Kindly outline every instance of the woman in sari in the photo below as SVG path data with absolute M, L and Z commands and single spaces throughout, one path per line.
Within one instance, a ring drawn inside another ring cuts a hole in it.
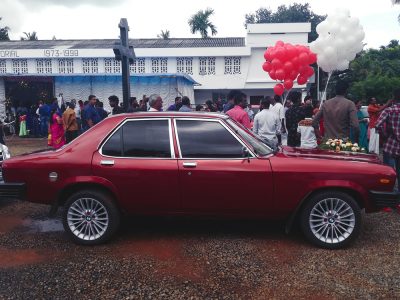
M 53 108 L 52 109 L 50 115 L 50 132 L 51 138 L 49 142 L 50 142 L 50 147 L 51 145 L 54 149 L 58 149 L 61 147 L 65 144 L 65 135 L 64 131 L 62 118 L 57 114 L 57 109 Z

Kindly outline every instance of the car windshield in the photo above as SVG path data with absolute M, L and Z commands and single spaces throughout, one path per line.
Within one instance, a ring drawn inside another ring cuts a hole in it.
M 273 149 L 267 145 L 250 131 L 246 128 L 244 127 L 240 124 L 231 119 L 226 120 L 228 123 L 240 137 L 242 137 L 246 142 L 252 146 L 257 155 L 261 156 L 265 156 L 270 154 L 273 153 Z

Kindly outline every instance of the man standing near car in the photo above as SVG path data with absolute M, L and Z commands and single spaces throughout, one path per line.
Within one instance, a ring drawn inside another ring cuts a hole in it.
M 254 119 L 253 130 L 254 133 L 259 136 L 273 146 L 276 147 L 278 143 L 277 135 L 280 134 L 281 126 L 281 122 L 279 118 L 273 111 L 269 109 L 270 107 L 270 99 L 271 98 L 267 97 L 261 101 L 260 106 L 260 112 L 256 114 Z
M 156 94 L 152 94 L 149 98 L 149 101 L 150 109 L 147 111 L 152 112 L 158 112 L 162 111 L 162 106 L 163 102 L 161 96 Z
M 346 81 L 340 80 L 336 86 L 336 97 L 325 101 L 319 111 L 315 116 L 311 125 L 315 128 L 315 133 L 318 139 L 322 139 L 319 129 L 319 122 L 322 117 L 324 120 L 324 132 L 325 138 L 346 138 L 350 137 L 350 127 L 352 130 L 354 140 L 358 141 L 359 137 L 359 124 L 357 116 L 357 111 L 354 102 L 345 98 L 349 85 Z
M 95 95 L 90 95 L 88 98 L 88 103 L 85 107 L 83 117 L 84 115 L 83 124 L 83 131 L 85 131 L 92 127 L 99 122 L 100 122 L 100 117 L 96 109 L 95 105 L 97 101 L 97 99 Z
M 68 102 L 70 103 L 67 103 L 67 108 L 64 112 L 62 116 L 66 140 L 66 143 L 70 143 L 73 140 L 78 136 L 78 124 L 76 118 L 76 114 L 74 110 L 75 106 L 76 105 L 72 102 Z
M 179 112 L 192 112 L 192 110 L 190 106 L 190 99 L 186 96 L 185 95 L 182 99 L 182 105 L 180 109 L 179 108 Z
M 112 113 L 110 114 L 114 115 L 124 113 L 124 109 L 123 108 L 119 106 L 119 98 L 115 95 L 113 95 L 108 98 L 110 107 L 112 108 Z
M 240 91 L 234 91 L 233 96 L 234 101 L 235 105 L 234 107 L 226 112 L 227 115 L 233 119 L 247 128 L 251 129 L 251 124 L 250 119 L 246 111 L 244 110 L 247 106 L 247 104 L 246 95 Z

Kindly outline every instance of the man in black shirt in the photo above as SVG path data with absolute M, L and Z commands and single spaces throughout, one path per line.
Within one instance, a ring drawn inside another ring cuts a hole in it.
M 117 96 L 113 95 L 108 98 L 110 106 L 112 107 L 112 115 L 120 114 L 125 112 L 123 108 L 119 106 L 119 98 Z

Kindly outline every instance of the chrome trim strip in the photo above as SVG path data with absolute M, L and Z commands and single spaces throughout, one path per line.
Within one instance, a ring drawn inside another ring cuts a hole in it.
M 175 154 L 172 137 L 172 133 L 171 118 L 166 117 L 158 118 L 154 117 L 156 118 L 127 118 L 123 120 L 120 124 L 108 133 L 108 137 L 100 143 L 100 146 L 98 150 L 99 154 L 105 157 L 111 158 L 126 159 L 149 160 L 149 159 L 160 160 L 169 160 L 176 159 Z M 135 121 L 152 121 L 155 120 L 167 120 L 168 122 L 169 139 L 170 145 L 171 157 L 165 157 L 167 158 L 159 157 L 126 157 L 112 156 L 106 155 L 102 153 L 102 149 L 105 143 L 110 139 L 112 135 L 122 127 L 125 123 Z
M 174 117 L 175 135 L 176 140 L 180 155 L 181 156 L 177 159 L 179 160 L 183 160 L 187 159 L 194 160 L 238 160 L 249 159 L 245 157 L 235 158 L 184 158 L 182 155 L 182 151 L 180 146 L 178 128 L 176 122 L 176 120 L 203 121 L 206 122 L 217 122 L 221 124 L 231 135 L 233 135 L 236 140 L 251 153 L 252 157 L 248 157 L 251 159 L 256 158 L 256 157 L 252 150 L 242 141 L 236 135 L 222 120 L 218 119 L 212 119 L 192 118 L 184 117 L 178 118 L 180 117 Z

